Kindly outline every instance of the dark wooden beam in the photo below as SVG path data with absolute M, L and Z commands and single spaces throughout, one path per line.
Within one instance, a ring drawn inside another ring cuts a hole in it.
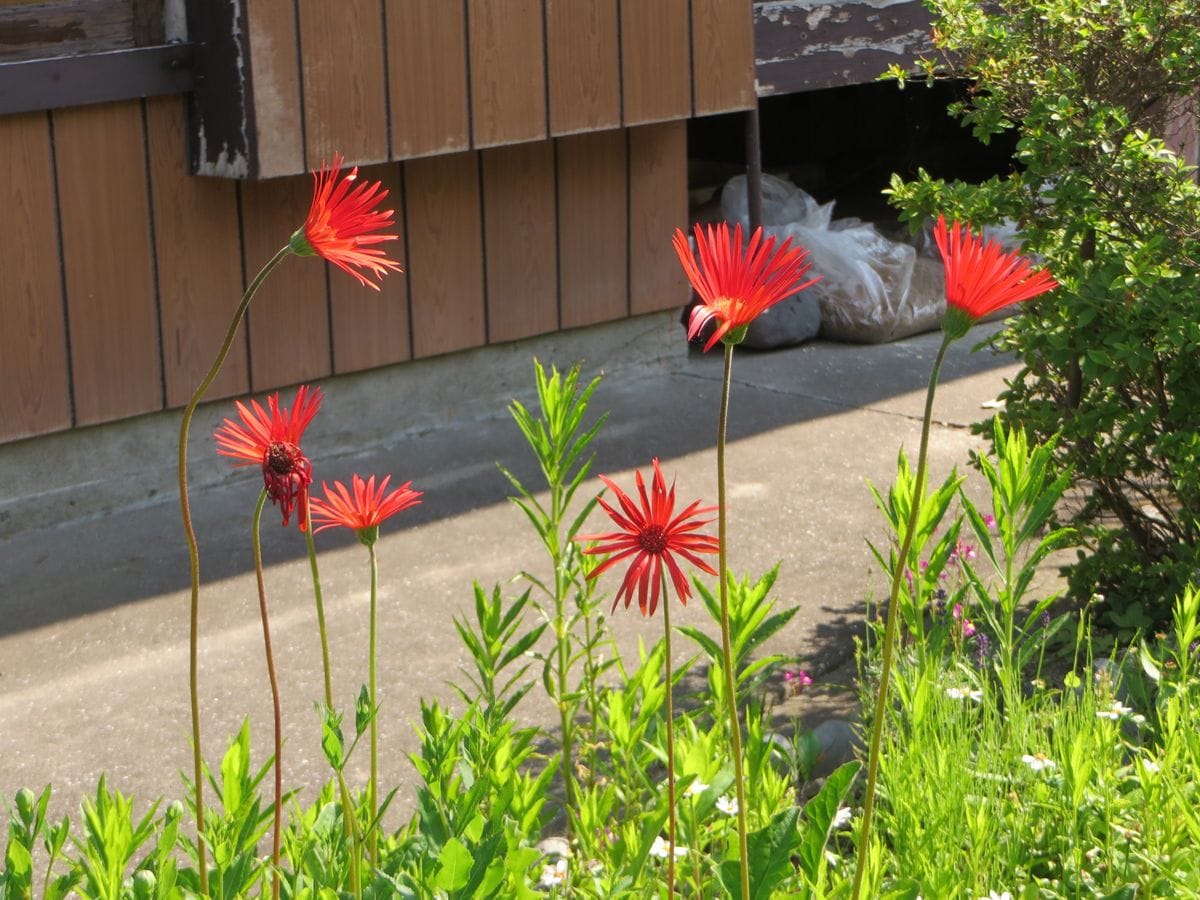
M 0 63 L 0 115 L 186 92 L 193 87 L 193 46 L 179 43 L 78 55 Z
M 831 1 L 814 5 L 810 0 L 770 0 L 754 4 L 756 75 L 758 96 L 798 92 L 872 82 L 893 63 L 910 68 L 917 57 L 932 50 L 930 27 L 932 18 L 919 0 L 910 0 L 882 7 L 859 0 Z
M 258 177 L 258 159 L 250 64 L 249 27 L 244 0 L 187 0 L 188 39 L 197 47 L 195 85 L 190 108 L 190 148 L 193 170 L 196 174 L 251 179 Z

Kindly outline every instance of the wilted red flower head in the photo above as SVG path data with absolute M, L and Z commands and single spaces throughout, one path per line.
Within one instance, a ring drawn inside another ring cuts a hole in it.
M 1057 283 L 1045 269 L 1034 270 L 1028 259 L 1014 252 L 1004 253 L 997 242 L 975 237 L 968 228 L 957 221 L 948 229 L 944 216 L 939 216 L 934 235 L 944 263 L 947 312 L 942 328 L 950 338 L 961 338 L 975 321 L 1002 308 L 1032 298 L 1057 287 Z
M 613 492 L 621 507 L 620 513 L 601 498 L 599 503 L 621 530 L 607 534 L 578 536 L 575 540 L 600 542 L 583 553 L 613 555 L 587 576 L 591 579 L 625 560 L 631 560 L 613 605 L 614 610 L 623 598 L 628 609 L 636 587 L 639 608 L 644 615 L 653 615 L 657 608 L 664 565 L 669 573 L 678 598 L 684 605 L 691 594 L 689 585 L 673 554 L 677 554 L 712 576 L 718 572 L 696 554 L 711 554 L 719 552 L 718 538 L 694 532 L 713 520 L 699 518 L 715 511 L 717 507 L 700 508 L 700 501 L 693 502 L 677 515 L 673 515 L 675 500 L 675 483 L 667 490 L 657 457 L 653 461 L 653 476 L 649 496 L 641 472 L 635 473 L 641 506 L 636 504 L 612 481 L 601 474 L 600 479 Z
M 319 388 L 310 390 L 307 386 L 299 386 L 292 409 L 280 408 L 278 392 L 269 396 L 267 411 L 254 399 L 248 405 L 235 401 L 241 421 L 241 425 L 228 417 L 215 433 L 218 453 L 234 459 L 234 466 L 261 465 L 265 489 L 272 502 L 280 508 L 285 528 L 294 508 L 299 507 L 299 527 L 302 532 L 307 528 L 306 512 L 309 487 L 312 481 L 311 464 L 300 448 L 303 433 L 319 409 L 322 394 Z
M 322 481 L 323 498 L 313 498 L 311 507 L 315 533 L 333 527 L 345 527 L 356 531 L 361 542 L 369 546 L 377 539 L 379 525 L 389 517 L 420 502 L 422 492 L 411 490 L 411 480 L 388 493 L 387 489 L 391 476 L 385 476 L 378 486 L 374 475 L 365 481 L 357 474 L 353 474 L 350 491 L 342 482 L 334 481 L 332 489 Z
M 379 279 L 390 270 L 402 271 L 400 264 L 388 258 L 383 250 L 370 246 L 398 239 L 396 234 L 378 233 L 380 229 L 394 225 L 393 210 L 379 210 L 374 208 L 389 195 L 378 181 L 355 184 L 358 174 L 357 166 L 339 180 L 338 175 L 343 163 L 342 154 L 335 154 L 332 164 L 323 164 L 321 169 L 314 173 L 314 191 L 310 210 L 304 225 L 293 234 L 290 243 L 292 252 L 300 256 L 318 255 L 349 273 L 365 286 L 378 290 L 379 286 L 354 268 L 364 269 Z
M 673 244 L 687 277 L 702 302 L 692 309 L 687 338 L 693 340 L 709 320 L 716 319 L 718 325 L 704 347 L 705 353 L 729 334 L 731 343 L 738 343 L 744 336 L 744 328 L 766 309 L 816 282 L 819 276 L 800 284 L 799 279 L 810 269 L 805 248 L 791 246 L 790 238 L 777 248 L 774 236 L 763 240 L 761 227 L 755 230 L 748 245 L 743 245 L 741 224 L 736 225 L 731 236 L 727 222 L 708 227 L 706 232 L 698 222 L 694 227 L 699 263 L 694 258 L 683 230 L 676 229 Z

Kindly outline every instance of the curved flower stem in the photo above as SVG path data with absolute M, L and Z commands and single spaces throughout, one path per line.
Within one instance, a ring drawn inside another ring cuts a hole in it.
M 178 455 L 178 475 L 181 515 L 188 547 L 191 588 L 189 659 L 189 687 L 192 727 L 195 809 L 197 828 L 197 862 L 200 894 L 208 894 L 208 880 L 204 826 L 203 779 L 198 686 L 199 556 L 195 532 L 191 518 L 187 479 L 187 448 L 191 421 L 198 405 L 218 374 L 231 348 L 241 322 L 255 293 L 267 276 L 291 251 L 286 244 L 271 258 L 250 283 L 232 319 L 221 347 L 212 365 L 186 406 L 181 421 Z
M 305 521 L 310 524 L 305 533 L 312 578 L 323 665 L 324 697 L 326 708 L 333 710 L 333 699 L 330 658 L 321 584 L 311 522 L 311 511 L 306 494 Z M 343 810 L 343 820 L 344 832 L 352 852 L 349 869 L 352 892 L 356 898 L 362 897 L 359 868 L 360 853 L 355 808 L 342 771 L 335 769 Z
M 282 787 L 281 752 L 282 748 L 282 725 L 280 697 L 272 650 L 262 562 L 260 526 L 262 513 L 267 499 L 267 492 L 265 488 L 260 494 L 253 517 L 252 534 L 253 553 L 263 633 L 266 664 L 272 697 L 274 732 L 274 792 L 272 858 L 272 899 L 278 900 L 280 893 L 280 866 Z
M 368 793 L 369 821 L 370 825 L 369 844 L 370 859 L 372 867 L 378 867 L 378 823 L 374 822 L 377 815 L 378 757 L 377 648 L 377 605 L 378 569 L 375 548 L 373 543 L 368 546 L 370 560 L 369 662 L 369 683 L 368 688 L 372 713 L 370 720 L 370 771 Z
M 896 610 L 900 584 L 907 566 L 907 561 L 917 526 L 924 494 L 928 444 L 934 397 L 942 363 L 952 338 L 944 337 L 935 360 L 927 389 L 916 474 L 907 522 L 892 576 L 884 632 L 880 678 L 876 699 L 868 755 L 868 772 L 863 804 L 863 816 L 859 835 L 856 868 L 852 891 L 854 900 L 860 896 L 865 869 L 874 807 L 874 800 L 884 719 L 890 680 L 898 618 Z
M 731 644 L 728 595 L 725 454 L 729 399 L 734 345 L 726 342 L 718 431 L 717 454 L 719 555 L 719 589 L 724 670 L 738 809 L 737 815 L 741 885 L 741 897 L 750 898 L 749 881 L 745 786 L 740 723 L 737 705 L 735 673 Z
M 672 664 L 671 645 L 670 606 L 665 569 L 661 570 L 662 586 L 665 656 L 664 660 L 665 678 L 665 701 L 667 748 L 668 798 L 668 868 L 667 897 L 673 899 L 676 873 L 675 854 L 677 835 L 675 775 L 675 759 L 673 729 Z

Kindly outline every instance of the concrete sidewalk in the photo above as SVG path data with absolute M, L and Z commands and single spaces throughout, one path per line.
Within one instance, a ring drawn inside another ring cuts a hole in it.
M 591 409 L 612 414 L 596 442 L 595 470 L 632 487 L 631 471 L 658 455 L 683 500 L 715 501 L 715 430 L 722 369 L 720 352 L 689 354 L 674 316 L 663 315 L 404 366 L 396 372 L 322 382 L 327 398 L 304 441 L 319 480 L 387 472 L 425 492 L 424 503 L 386 523 L 380 543 L 381 780 L 401 786 L 396 806 L 410 808 L 413 773 L 405 754 L 414 749 L 420 697 L 453 700 L 447 684 L 469 660 L 451 620 L 471 610 L 473 583 L 509 582 L 519 570 L 545 571 L 539 544 L 494 464 L 499 461 L 535 486 L 536 469 L 504 407 L 515 391 L 528 403 L 533 393 L 532 355 L 563 365 L 582 360 L 586 377 L 606 372 Z M 0 449 L 0 474 L 37 464 L 43 472 L 84 465 L 70 455 L 87 452 L 97 485 L 71 521 L 54 524 L 53 510 L 10 506 L 0 547 L 0 796 L 53 782 L 58 812 L 72 812 L 104 771 L 111 785 L 142 800 L 180 793 L 179 771 L 190 770 L 187 686 L 187 561 L 176 500 L 170 490 L 177 412 L 114 430 Z M 735 358 L 728 455 L 731 569 L 755 577 L 781 561 L 777 602 L 801 610 L 770 649 L 800 655 L 809 669 L 825 673 L 849 658 L 867 597 L 885 592 L 864 540 L 884 537 L 866 481 L 889 485 L 900 443 L 915 457 L 924 392 L 940 333 L 876 347 L 819 343 Z M 206 406 L 193 431 L 194 507 L 202 561 L 201 673 L 205 755 L 214 763 L 244 717 L 250 716 L 258 749 L 270 744 L 270 710 L 249 541 L 249 521 L 260 483 L 254 472 L 231 474 L 212 452 L 211 429 L 233 403 Z M 313 702 L 322 695 L 320 658 L 304 539 L 269 510 L 264 516 L 266 584 L 284 703 L 286 785 L 312 787 L 328 779 Z M 348 709 L 366 675 L 368 568 L 366 551 L 347 533 L 324 532 L 318 538 L 338 702 Z M 964 465 L 979 442 L 968 431 L 1016 368 L 1012 361 L 969 350 L 986 332 L 979 329 L 952 349 L 944 366 L 930 448 L 933 479 Z M 153 452 L 156 468 L 123 507 L 119 491 L 104 493 L 105 465 Z M 631 611 L 614 613 L 610 622 L 624 653 L 659 637 L 662 626 Z M 529 722 L 552 723 L 551 707 L 535 689 L 520 708 Z M 698 602 L 675 617 L 677 624 L 708 624 Z M 368 756 L 362 752 L 352 778 L 363 784 Z M 679 662 L 692 655 L 681 639 Z

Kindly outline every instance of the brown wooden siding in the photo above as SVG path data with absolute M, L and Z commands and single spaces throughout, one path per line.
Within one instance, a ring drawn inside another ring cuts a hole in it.
M 0 217 L 0 272 L 4 282 L 0 296 L 0 384 L 0 442 L 70 426 L 71 418 L 66 336 L 56 221 L 55 189 L 48 113 L 32 113 L 0 119 L 0 193 L 6 213 Z
M 212 361 L 245 285 L 303 223 L 311 196 L 311 175 L 240 183 L 187 175 L 185 111 L 183 98 L 156 99 L 0 118 L 0 152 L 8 162 L 0 179 L 0 203 L 9 213 L 0 225 L 0 372 L 0 441 L 9 441 L 78 425 L 108 421 L 183 405 Z M 608 320 L 683 304 L 687 293 L 670 245 L 671 230 L 686 223 L 686 123 L 670 122 L 365 167 L 359 177 L 383 181 L 401 239 L 386 246 L 407 270 L 384 278 L 377 293 L 320 260 L 286 257 L 261 288 L 210 398 L 277 389 L 294 383 Z
M 256 179 L 300 173 L 338 149 L 352 162 L 373 163 L 388 157 L 398 160 L 541 140 L 549 136 L 603 130 L 747 108 L 755 102 L 751 4 L 729 0 L 345 0 L 209 0 L 189 16 L 189 27 L 234 71 L 247 56 L 248 82 L 225 84 L 209 59 L 197 84 L 193 146 L 201 173 Z M 223 41 L 239 15 L 245 19 L 246 40 Z

